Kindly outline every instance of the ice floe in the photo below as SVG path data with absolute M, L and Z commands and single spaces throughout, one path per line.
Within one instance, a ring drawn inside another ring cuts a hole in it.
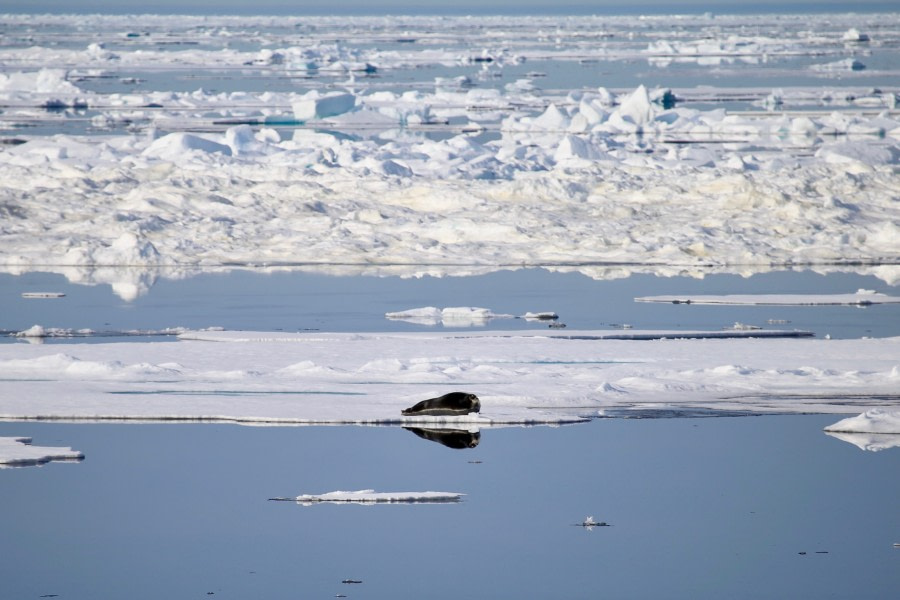
M 40 465 L 53 461 L 78 461 L 84 459 L 84 454 L 67 447 L 45 447 L 32 445 L 32 439 L 27 437 L 0 437 L 0 468 L 32 466 Z
M 835 432 L 858 433 L 895 434 L 900 435 L 900 411 L 894 411 L 879 409 L 873 409 L 854 417 L 847 418 L 826 427 L 826 431 Z
M 862 450 L 873 451 L 879 451 L 891 448 L 900 447 L 900 410 L 872 409 L 854 417 L 848 417 L 826 427 L 825 431 L 828 435 L 857 446 Z
M 639 297 L 635 298 L 635 302 L 648 302 L 682 304 L 760 305 L 790 305 L 799 306 L 822 305 L 837 305 L 866 306 L 880 304 L 893 304 L 900 303 L 900 297 L 891 296 L 871 290 L 860 289 L 855 294 L 765 294 L 701 295 L 662 295 Z
M 423 492 L 377 492 L 371 489 L 354 491 L 337 491 L 320 494 L 302 494 L 292 498 L 275 498 L 271 500 L 291 500 L 303 505 L 311 505 L 320 503 L 353 504 L 428 503 L 450 503 L 459 502 L 465 494 L 460 493 L 427 491 Z
M 425 325 L 435 325 L 442 324 L 449 327 L 483 326 L 493 319 L 513 318 L 513 315 L 495 313 L 489 309 L 476 307 L 447 307 L 442 309 L 435 307 L 418 308 L 385 313 L 386 318 L 390 320 L 396 320 Z
M 577 422 L 586 418 L 646 410 L 692 411 L 699 410 L 750 413 L 856 413 L 875 406 L 894 411 L 900 404 L 896 391 L 900 373 L 900 338 L 833 340 L 753 337 L 756 331 L 724 332 L 748 336 L 742 339 L 601 339 L 607 332 L 559 332 L 555 330 L 443 332 L 430 333 L 365 333 L 199 332 L 183 334 L 177 344 L 119 343 L 68 344 L 64 347 L 41 345 L 0 345 L 0 419 L 221 421 L 251 424 L 387 424 L 430 429 L 478 430 L 497 426 Z M 461 389 L 478 395 L 482 412 L 461 416 L 402 417 L 401 410 L 422 400 Z

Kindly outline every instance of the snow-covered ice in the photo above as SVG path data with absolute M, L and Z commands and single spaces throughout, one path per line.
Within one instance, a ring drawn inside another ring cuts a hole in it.
M 459 327 L 485 325 L 493 319 L 513 318 L 514 315 L 494 313 L 491 309 L 475 307 L 447 307 L 442 309 L 435 307 L 424 307 L 386 313 L 386 319 L 395 320 L 425 325 L 435 325 L 442 324 L 449 327 Z
M 84 459 L 84 454 L 69 447 L 45 447 L 32 445 L 32 439 L 28 437 L 0 437 L 0 469 L 5 468 L 41 465 L 53 461 L 76 461 Z
M 466 275 L 516 266 L 541 265 L 600 278 L 649 273 L 751 272 L 801 264 L 832 271 L 850 266 L 893 284 L 900 280 L 900 213 L 896 172 L 900 154 L 896 86 L 831 85 L 773 89 L 744 87 L 739 93 L 760 107 L 736 112 L 717 107 L 739 92 L 710 84 L 675 90 L 642 85 L 607 89 L 601 77 L 564 89 L 519 85 L 491 87 L 491 76 L 449 89 L 441 85 L 359 79 L 354 74 L 476 65 L 496 71 L 534 61 L 580 64 L 585 58 L 620 63 L 636 60 L 696 62 L 702 69 L 721 68 L 724 63 L 806 56 L 853 71 L 857 52 L 891 52 L 897 14 L 877 16 L 846 16 L 838 29 L 827 17 L 715 17 L 718 36 L 710 40 L 709 17 L 679 17 L 680 35 L 662 33 L 664 20 L 612 18 L 400 18 L 392 26 L 379 19 L 310 18 L 291 25 L 269 18 L 142 16 L 146 35 L 123 36 L 134 24 L 127 17 L 82 16 L 83 26 L 105 40 L 57 44 L 58 28 L 71 26 L 62 17 L 0 15 L 10 32 L 27 24 L 29 33 L 0 48 L 0 98 L 7 141 L 0 149 L 0 269 L 13 274 L 48 269 L 81 283 L 109 282 L 124 300 L 139 297 L 154 277 L 184 277 L 201 268 L 255 266 L 321 270 L 337 274 Z M 240 90 L 210 91 L 135 87 L 109 89 L 98 82 L 172 71 L 169 88 L 189 68 L 223 69 Z M 292 87 L 249 89 L 240 74 L 290 78 L 298 69 L 310 75 Z M 387 48 L 380 43 L 392 35 L 414 41 Z M 360 40 L 356 46 L 333 42 L 347 35 Z M 812 72 L 828 80 L 837 68 Z M 90 119 L 90 128 L 67 127 Z
M 49 345 L 0 345 L 0 419 L 227 421 L 240 423 L 301 424 L 332 423 L 363 424 L 394 424 L 457 428 L 572 422 L 592 417 L 627 414 L 631 410 L 707 410 L 764 413 L 857 413 L 869 407 L 900 408 L 897 386 L 900 381 L 900 338 L 832 340 L 814 339 L 667 339 L 646 341 L 597 339 L 588 332 L 550 332 L 320 333 L 228 332 L 185 333 L 179 342 L 166 344 L 136 343 Z M 465 391 L 479 395 L 482 412 L 458 417 L 402 417 L 402 408 L 449 391 Z
M 857 433 L 894 434 L 900 435 L 900 411 L 892 411 L 880 409 L 873 409 L 854 417 L 846 418 L 825 428 L 826 431 L 834 432 Z
M 638 297 L 634 300 L 638 302 L 650 302 L 684 304 L 759 305 L 792 306 L 827 305 L 839 305 L 862 306 L 881 304 L 891 304 L 900 303 L 900 297 L 891 296 L 871 290 L 860 289 L 855 294 L 764 294 L 700 295 L 662 295 Z
M 459 502 L 465 494 L 460 493 L 428 491 L 424 492 L 377 492 L 371 489 L 354 491 L 337 491 L 320 494 L 302 494 L 292 498 L 277 498 L 277 500 L 295 500 L 298 504 L 309 505 L 324 503 L 369 504 L 410 503 L 448 503 Z
M 862 450 L 873 451 L 879 451 L 900 446 L 900 410 L 872 409 L 854 417 L 848 417 L 826 427 L 825 431 L 828 435 L 857 446 Z

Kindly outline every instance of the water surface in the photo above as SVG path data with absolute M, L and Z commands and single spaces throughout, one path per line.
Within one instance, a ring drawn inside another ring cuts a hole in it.
M 681 598 L 890 597 L 900 584 L 900 552 L 891 546 L 900 539 L 896 499 L 900 493 L 900 451 L 866 452 L 822 433 L 835 415 L 692 419 L 608 419 L 577 426 L 484 430 L 475 449 L 453 450 L 398 428 L 321 427 L 265 428 L 218 425 L 163 425 L 0 423 L 0 435 L 30 435 L 40 445 L 70 445 L 86 454 L 84 462 L 0 471 L 2 561 L 0 575 L 9 598 L 36 598 L 49 593 L 72 599 L 192 597 L 259 598 L 310 597 L 458 597 Z M 453 491 L 467 494 L 461 503 L 428 505 L 302 505 L 267 501 L 270 497 L 368 488 L 384 491 Z M 611 525 L 590 530 L 575 525 L 589 515 Z
M 418 278 L 351 276 L 342 277 L 312 273 L 241 270 L 225 272 L 206 272 L 187 279 L 159 279 L 134 301 L 121 300 L 108 285 L 83 286 L 69 283 L 60 275 L 39 272 L 16 276 L 0 274 L 0 331 L 17 332 L 38 324 L 46 328 L 90 329 L 97 332 L 219 327 L 244 330 L 417 331 L 447 328 L 441 325 L 431 327 L 385 319 L 385 313 L 429 306 L 441 308 L 463 306 L 488 308 L 499 314 L 522 315 L 528 312 L 555 311 L 568 329 L 611 329 L 630 324 L 634 329 L 721 329 L 737 322 L 769 328 L 802 329 L 837 338 L 900 336 L 900 304 L 860 307 L 842 306 L 711 306 L 634 303 L 637 296 L 674 294 L 845 294 L 863 288 L 900 296 L 900 286 L 889 285 L 875 277 L 850 273 L 817 274 L 810 271 L 782 271 L 749 276 L 716 274 L 703 277 L 635 275 L 621 279 L 597 280 L 578 273 L 555 272 L 542 269 L 521 269 L 468 277 L 426 277 Z M 515 319 L 495 319 L 475 328 L 506 329 L 546 329 L 547 323 Z M 63 299 L 27 299 L 20 294 L 37 291 L 66 293 Z M 111 341 L 110 337 L 74 338 L 75 341 Z M 7 334 L 0 341 L 16 341 Z M 156 336 L 142 339 L 174 339 Z

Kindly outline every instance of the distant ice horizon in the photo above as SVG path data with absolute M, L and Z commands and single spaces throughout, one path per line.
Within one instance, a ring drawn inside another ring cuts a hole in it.
M 260 0 L 250 4 L 233 0 L 223 0 L 215 3 L 204 0 L 150 0 L 146 2 L 107 0 L 89 0 L 76 4 L 61 0 L 8 0 L 0 12 L 36 14 L 48 13 L 63 14 L 183 14 L 210 15 L 361 15 L 504 15 L 589 15 L 692 14 L 758 14 L 853 13 L 896 12 L 898 6 L 891 0 L 867 0 L 863 2 L 850 2 L 843 0 L 793 0 L 789 2 L 766 0 L 750 3 L 733 0 L 709 1 L 637 0 L 624 4 L 610 0 L 569 0 L 559 3 L 548 3 L 537 0 L 494 0 L 490 2 L 467 0 L 430 2 L 426 5 L 408 0 L 385 0 L 375 3 L 358 0 L 337 0 L 325 4 L 279 0 Z

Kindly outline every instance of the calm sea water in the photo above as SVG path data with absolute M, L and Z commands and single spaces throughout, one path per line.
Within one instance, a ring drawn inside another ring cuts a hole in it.
M 665 305 L 633 302 L 636 296 L 670 294 L 816 294 L 852 293 L 862 288 L 900 296 L 900 286 L 892 286 L 874 277 L 849 273 L 822 275 L 811 272 L 776 272 L 746 277 L 727 275 L 664 278 L 638 274 L 624 279 L 596 280 L 577 273 L 559 273 L 536 268 L 467 277 L 341 277 L 297 272 L 267 273 L 252 271 L 211 272 L 180 280 L 158 279 L 147 293 L 128 303 L 115 295 L 110 285 L 87 286 L 70 284 L 61 275 L 38 273 L 15 276 L 0 274 L 0 341 L 17 341 L 10 334 L 38 324 L 46 328 L 89 329 L 103 335 L 87 338 L 56 338 L 47 341 L 109 341 L 129 330 L 158 330 L 177 327 L 195 328 L 220 327 L 245 330 L 418 331 L 436 328 L 385 319 L 385 313 L 429 306 L 444 307 L 467 306 L 490 308 L 494 313 L 520 315 L 527 312 L 555 311 L 570 329 L 608 329 L 630 324 L 634 329 L 721 329 L 737 322 L 765 327 L 808 330 L 821 337 L 900 336 L 900 304 L 859 307 L 844 306 L 806 306 L 802 307 Z M 494 329 L 547 328 L 545 323 L 530 323 L 520 319 L 494 319 L 485 326 Z M 22 292 L 64 292 L 66 297 L 53 299 L 23 299 Z M 166 340 L 172 337 L 156 336 L 144 339 Z M 784 321 L 773 325 L 768 320 Z
M 258 598 L 456 598 L 890 598 L 900 586 L 900 522 L 896 508 L 900 490 L 900 449 L 867 453 L 820 431 L 836 417 L 822 415 L 697 419 L 603 420 L 577 426 L 484 430 L 477 448 L 456 451 L 397 428 L 321 427 L 267 428 L 215 425 L 161 425 L 0 423 L 0 435 L 31 435 L 37 445 L 69 445 L 86 453 L 83 463 L 0 470 L 0 543 L 3 553 L 0 570 L 4 598 L 35 598 L 55 594 L 67 599 Z M 270 497 L 368 488 L 384 491 L 453 491 L 467 494 L 461 503 L 429 505 L 305 505 L 267 501 Z M 611 526 L 588 530 L 576 525 L 589 515 Z

